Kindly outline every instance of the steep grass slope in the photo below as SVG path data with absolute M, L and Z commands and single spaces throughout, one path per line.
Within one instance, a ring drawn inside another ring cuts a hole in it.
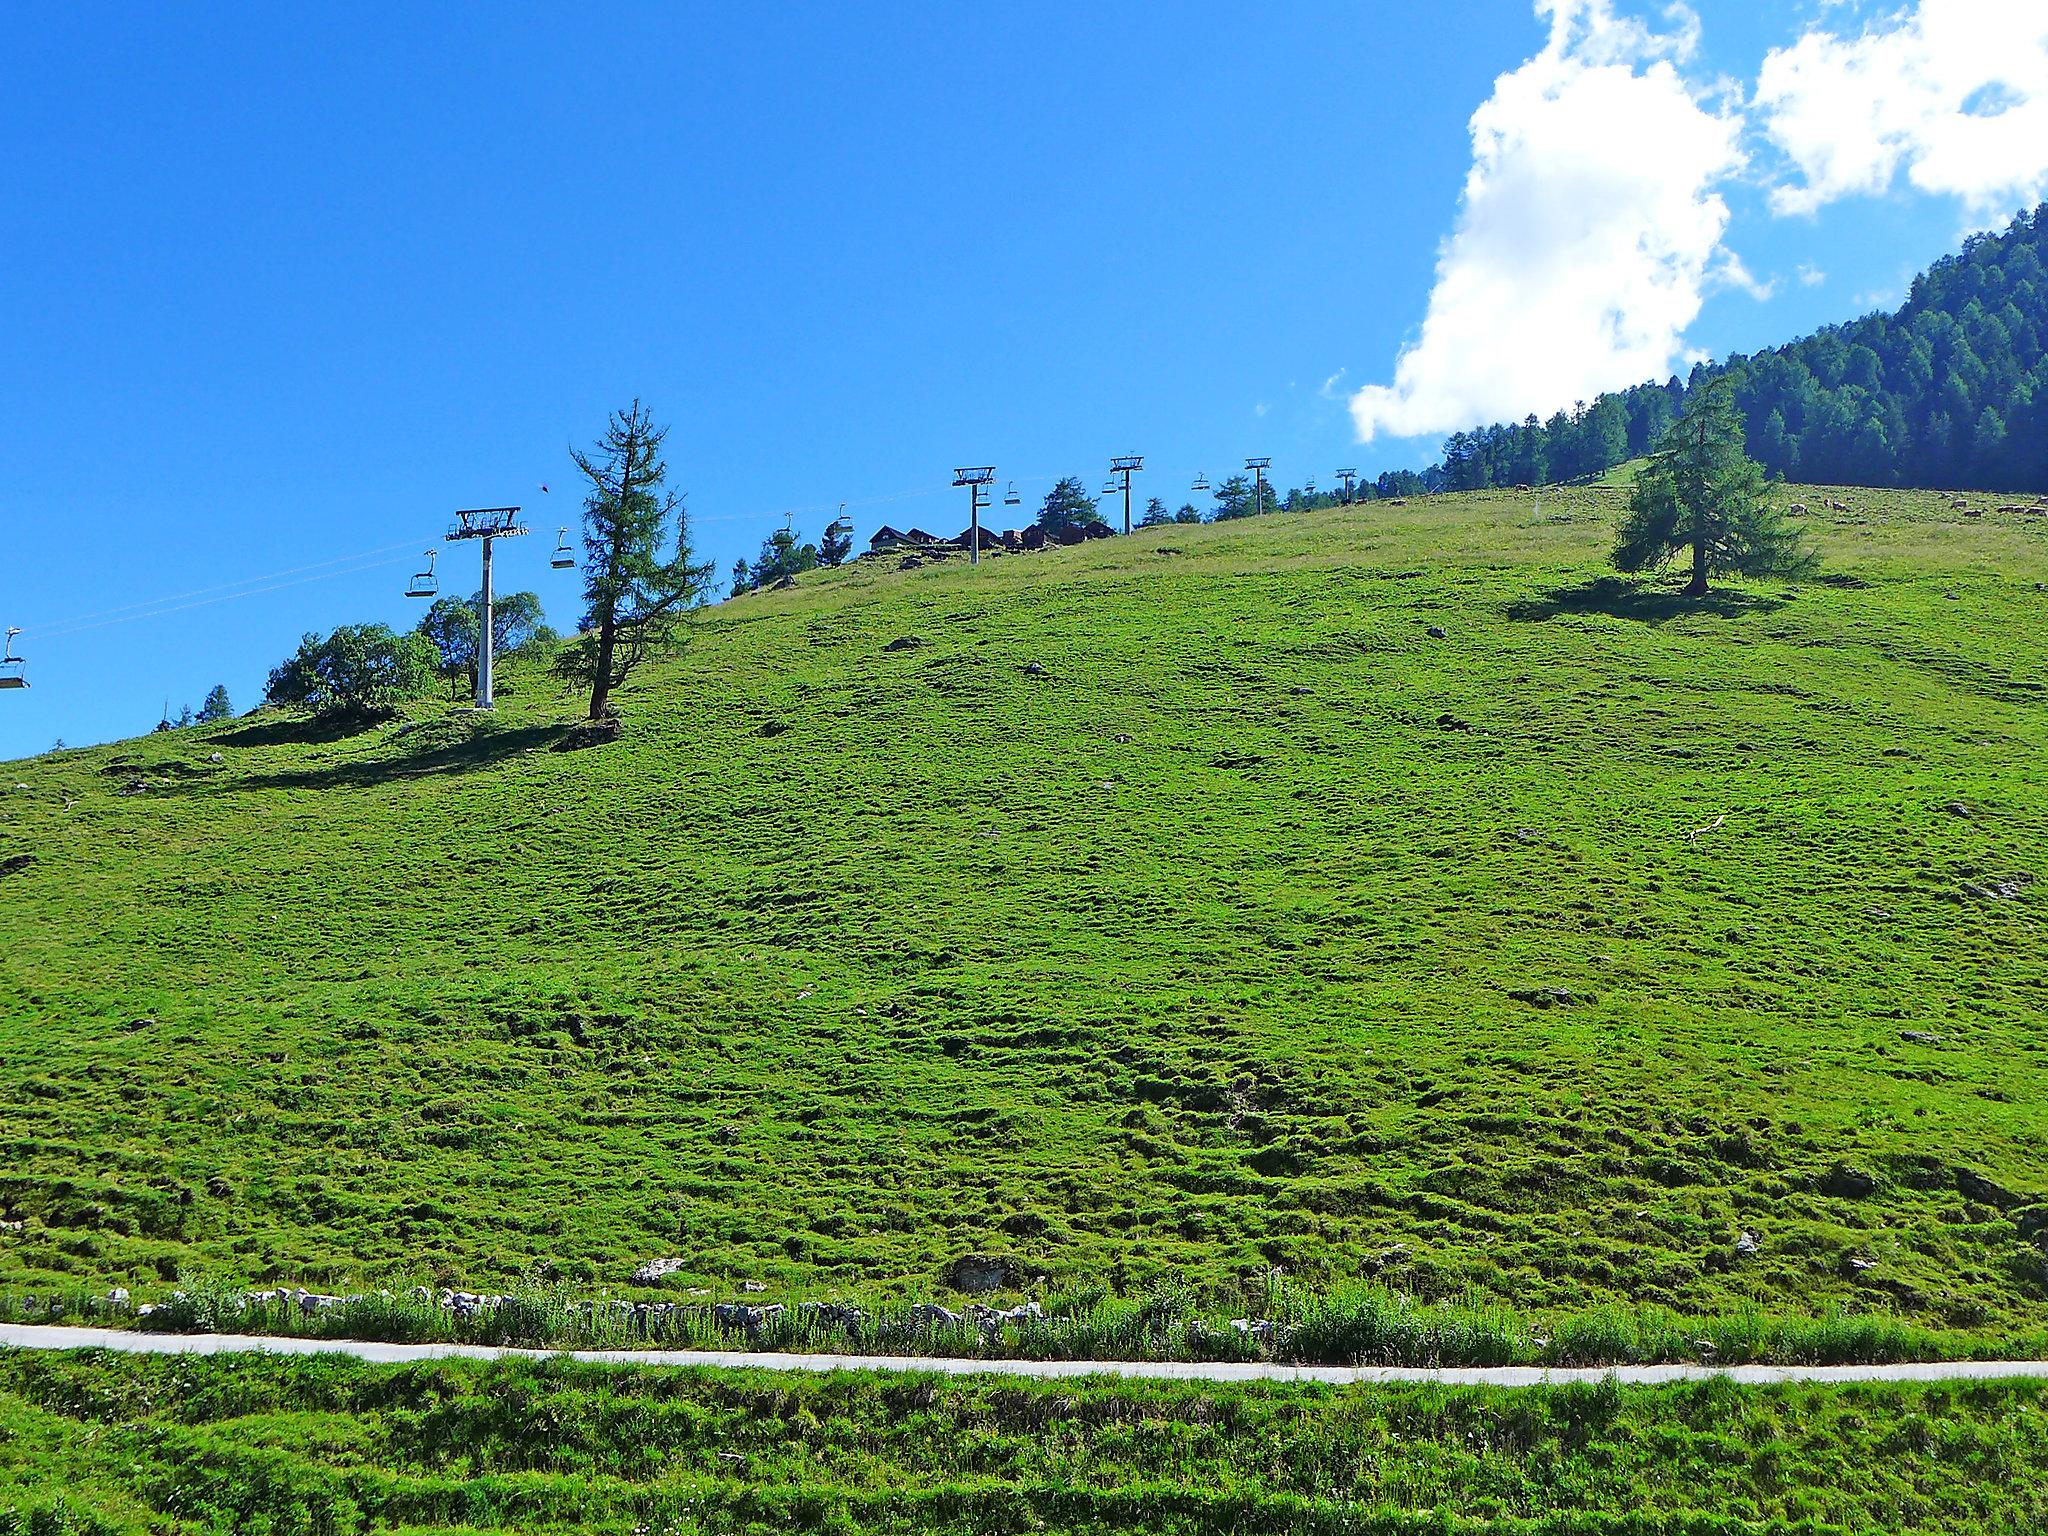
M 441 718 L 349 737 L 269 717 L 9 765 L 0 810 L 0 1212 L 0 1287 L 163 1283 L 181 1270 L 328 1285 L 412 1275 L 485 1284 L 534 1269 L 616 1287 L 647 1257 L 685 1257 L 673 1284 L 896 1294 L 941 1287 L 959 1255 L 1118 1290 L 1181 1281 L 1226 1298 L 1270 1269 L 1547 1308 L 1626 1298 L 1693 1308 L 1895 1308 L 1935 1325 L 1999 1331 L 2048 1323 L 2041 1251 L 2048 961 L 2040 944 L 2048 527 L 2017 515 L 1966 521 L 1933 494 L 1804 493 L 1830 582 L 1729 592 L 1699 608 L 1600 579 L 1617 497 L 1589 491 L 1465 497 L 1156 532 L 1067 551 L 910 571 L 864 566 L 707 612 L 693 648 L 633 682 L 624 743 L 580 754 L 546 751 L 574 703 L 542 676 L 517 674 L 497 720 Z

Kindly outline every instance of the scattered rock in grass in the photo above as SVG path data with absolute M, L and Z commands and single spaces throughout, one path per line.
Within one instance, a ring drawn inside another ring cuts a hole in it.
M 898 569 L 906 571 L 921 569 L 926 564 L 924 560 L 916 556 L 907 556 L 898 563 Z
M 667 1257 L 644 1262 L 633 1271 L 631 1278 L 633 1283 L 647 1285 L 658 1283 L 667 1276 L 687 1268 L 689 1260 L 682 1257 Z
M 984 1293 L 1000 1289 L 1012 1279 L 1012 1268 L 1006 1260 L 981 1254 L 968 1254 L 955 1259 L 947 1270 L 947 1281 L 954 1289 L 969 1293 Z
M 1760 1251 L 1761 1244 L 1756 1235 L 1745 1229 L 1739 1235 L 1734 1246 L 1735 1253 L 1740 1257 L 1748 1257 L 1753 1256 Z
M 1259 1340 L 1271 1339 L 1280 1332 L 1282 1325 L 1275 1321 L 1266 1319 L 1232 1318 L 1229 1326 L 1239 1335 Z
M 1034 661 L 1024 665 L 1021 670 L 1026 676 L 1047 676 L 1047 669 L 1040 663 Z
M 1447 632 L 1443 627 L 1436 625 L 1431 625 L 1426 628 L 1425 632 L 1428 637 L 1436 639 L 1442 639 L 1447 638 Z
M 1881 755 L 1888 758 L 1903 758 L 1911 755 L 1909 749 L 1897 746 L 1883 748 Z
M 2006 901 L 2016 901 L 2036 880 L 2031 874 L 2023 872 L 2002 880 L 1979 882 L 1965 882 L 1962 888 L 1964 894 L 1982 899 Z
M 1718 1348 L 1711 1340 L 1703 1339 L 1695 1339 L 1690 1342 L 1692 1348 L 1697 1355 L 1704 1359 L 1711 1359 L 1718 1354 Z
M 213 1198 L 230 1198 L 234 1192 L 234 1186 L 225 1176 L 215 1175 L 207 1180 L 205 1187 L 206 1193 Z
M 623 732 L 622 724 L 617 715 L 608 715 L 599 721 L 584 721 L 571 726 L 553 746 L 553 751 L 566 752 L 588 749 L 618 741 Z
M 1116 744 L 1130 744 L 1133 740 L 1132 736 L 1126 733 L 1119 733 L 1112 738 Z
M 2020 1196 L 1981 1173 L 1966 1167 L 1959 1167 L 1954 1171 L 1957 1189 L 1965 1198 L 1981 1204 L 2007 1209 L 2027 1203 Z
M 125 1287 L 116 1287 L 107 1292 L 106 1303 L 109 1309 L 115 1311 L 127 1310 L 130 1302 L 130 1293 Z
M 25 1220 L 10 1220 L 8 1221 L 0 1221 L 0 1232 L 17 1233 L 25 1230 L 27 1224 Z
M 1525 827 L 1517 827 L 1512 834 L 1520 841 L 1526 843 L 1535 843 L 1540 841 L 1540 835 L 1536 829 Z
M 1872 906 L 1864 909 L 1864 915 L 1877 920 L 1886 921 L 1891 920 L 1894 914 L 1888 909 L 1877 906 Z
M 125 796 L 131 796 L 146 793 L 150 787 L 148 781 L 144 779 L 138 778 L 130 781 L 123 786 L 120 793 Z
M 751 1335 L 758 1333 L 762 1326 L 783 1316 L 787 1309 L 781 1304 L 770 1304 L 758 1307 L 740 1303 L 722 1303 L 712 1307 L 713 1321 L 724 1330 L 741 1329 Z
M 770 738 L 778 737 L 788 732 L 790 727 L 787 723 L 778 719 L 771 719 L 764 722 L 757 730 L 756 734 L 763 737 Z
M 1930 1046 L 1942 1044 L 1944 1040 L 1943 1036 L 1931 1032 L 1916 1030 L 1901 1030 L 1898 1035 L 1904 1042 Z
M 1844 1256 L 1841 1267 L 1843 1275 L 1851 1277 L 1862 1275 L 1875 1267 L 1875 1261 L 1858 1255 L 1850 1254 Z
M 1875 1177 L 1866 1171 L 1838 1161 L 1821 1182 L 1822 1193 L 1839 1198 L 1862 1199 L 1874 1194 L 1878 1186 Z
M 1299 697 L 1312 695 L 1314 691 L 1311 687 L 1296 685 L 1290 688 L 1290 693 L 1295 696 Z
M 1439 715 L 1436 722 L 1437 726 L 1442 729 L 1452 731 L 1470 731 L 1472 727 L 1470 722 L 1447 712 Z
M 901 652 L 918 648 L 926 644 L 922 637 L 914 635 L 906 635 L 895 638 L 882 647 L 885 653 Z
M 1565 987 L 1552 985 L 1548 986 L 1510 990 L 1508 995 L 1514 999 L 1539 1008 L 1574 1005 L 1585 1000 Z
M 1972 819 L 1974 815 L 1972 808 L 1964 802 L 1956 801 L 1948 804 L 1945 808 L 1948 813 L 1962 819 Z
M 964 1316 L 936 1303 L 925 1302 L 914 1305 L 911 1309 L 911 1315 L 914 1321 L 933 1326 L 959 1326 L 965 1322 Z
M 767 1292 L 768 1286 L 764 1283 L 749 1280 L 742 1282 L 740 1288 L 742 1292 L 758 1294 Z
M 207 762 L 214 764 L 220 764 L 224 762 L 224 754 L 217 750 L 209 755 Z

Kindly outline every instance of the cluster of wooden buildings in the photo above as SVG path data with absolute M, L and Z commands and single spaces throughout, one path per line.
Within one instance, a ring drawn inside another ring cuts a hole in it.
M 1011 552 L 1035 551 L 1051 545 L 1071 545 L 1111 535 L 1111 529 L 1105 522 L 1076 526 L 1052 532 L 1036 524 L 1024 529 L 995 532 L 986 528 L 979 529 L 979 548 L 984 552 L 1004 551 Z M 964 530 L 950 539 L 915 528 L 901 531 L 884 524 L 869 539 L 868 555 L 915 554 L 941 556 L 969 551 L 975 530 Z

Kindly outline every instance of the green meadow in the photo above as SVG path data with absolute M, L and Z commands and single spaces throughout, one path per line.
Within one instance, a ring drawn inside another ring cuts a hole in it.
M 2048 519 L 1962 515 L 1935 493 L 1794 490 L 1825 565 L 1815 583 L 1731 585 L 1699 605 L 1604 571 L 1620 493 L 1598 488 L 1457 496 L 1153 531 L 1065 550 L 905 569 L 875 560 L 704 610 L 689 647 L 634 676 L 617 745 L 552 751 L 578 705 L 539 665 L 509 668 L 493 719 L 423 705 L 406 721 L 354 732 L 274 713 L 7 764 L 0 809 L 0 1293 L 210 1284 L 556 1283 L 584 1293 L 948 1300 L 963 1256 L 990 1260 L 1006 1295 L 1185 1296 L 1220 1313 L 1257 1308 L 1275 1279 L 1539 1316 L 1613 1306 L 1793 1319 L 1865 1314 L 1996 1344 L 2048 1329 L 2044 894 Z M 224 1434 L 166 1413 L 151 1456 L 213 1456 Z M 33 1391 L 9 1402 L 16 1435 L 83 1433 Z M 2018 1388 L 1986 1392 L 2036 1437 L 2039 1402 Z M 14 1384 L 54 1368 L 115 1388 L 108 1370 L 7 1362 Z M 643 1260 L 683 1259 L 661 1288 L 629 1283 Z M 334 1418 L 337 1456 L 379 1432 Z M 1861 1519 L 1816 1492 L 1815 1521 Z

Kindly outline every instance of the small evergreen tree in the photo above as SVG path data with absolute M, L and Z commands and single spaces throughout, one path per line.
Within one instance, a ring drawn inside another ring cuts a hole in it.
M 1710 576 L 1721 574 L 1797 577 L 1810 571 L 1816 560 L 1768 497 L 1762 470 L 1744 451 L 1744 425 L 1734 405 L 1732 380 L 1720 379 L 1692 393 L 1685 410 L 1636 480 L 1611 559 L 1618 569 L 1629 572 L 1663 569 L 1680 550 L 1691 550 L 1691 575 L 1684 592 L 1694 598 L 1708 593 Z
M 754 590 L 755 585 L 748 562 L 743 558 L 736 560 L 732 568 L 730 594 L 735 597 Z
M 232 718 L 234 711 L 225 684 L 216 684 L 205 697 L 197 717 L 201 724 L 218 723 Z
M 762 545 L 752 570 L 752 582 L 755 589 L 770 587 L 786 579 L 816 569 L 820 562 L 820 552 L 816 546 L 799 542 L 799 537 L 792 529 L 776 530 Z
M 1202 520 L 1202 516 L 1199 510 L 1191 503 L 1185 503 L 1174 513 L 1173 522 L 1177 524 L 1199 524 Z
M 1057 537 L 1087 526 L 1105 523 L 1096 501 L 1087 496 L 1082 481 L 1075 477 L 1067 477 L 1060 480 L 1048 493 L 1036 519 L 1037 525 L 1049 535 Z
M 1259 510 L 1254 504 L 1255 489 L 1252 481 L 1241 475 L 1232 475 L 1215 488 L 1213 495 L 1217 505 L 1214 515 L 1216 521 L 1232 520 L 1253 515 Z
M 853 548 L 853 538 L 852 525 L 842 516 L 827 527 L 818 549 L 819 564 L 829 567 L 837 567 L 849 557 Z
M 604 718 L 612 691 L 655 649 L 678 639 L 681 614 L 707 591 L 713 567 L 693 561 L 681 496 L 665 489 L 666 467 L 660 453 L 666 433 L 637 398 L 626 411 L 614 413 L 594 451 L 572 451 L 574 462 L 589 484 L 584 510 L 586 620 L 577 643 L 563 651 L 557 669 L 590 687 L 589 719 Z
M 1140 519 L 1140 527 L 1155 527 L 1170 524 L 1173 520 L 1172 516 L 1161 499 L 1154 497 L 1149 500 Z

